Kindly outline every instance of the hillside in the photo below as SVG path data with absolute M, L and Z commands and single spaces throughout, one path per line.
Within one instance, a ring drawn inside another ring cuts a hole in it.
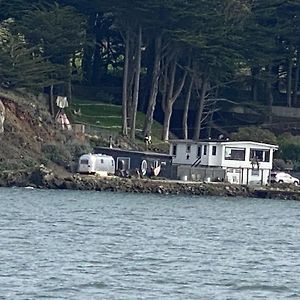
M 120 118 L 120 106 L 109 105 L 101 103 L 97 104 L 86 101 L 81 102 L 77 100 L 69 109 L 68 114 L 73 122 L 78 122 L 86 124 L 86 135 L 75 135 L 74 131 L 63 131 L 54 122 L 48 110 L 47 101 L 44 96 L 37 96 L 21 91 L 12 91 L 0 89 L 0 98 L 4 105 L 6 110 L 5 114 L 4 131 L 0 136 L 1 141 L 0 158 L 0 171 L 10 171 L 31 169 L 42 164 L 53 169 L 58 169 L 62 172 L 67 171 L 75 171 L 78 159 L 81 154 L 92 151 L 92 147 L 97 145 L 108 146 L 108 139 L 111 134 L 113 136 L 114 146 L 118 147 L 141 150 L 146 150 L 142 137 L 138 138 L 134 144 L 130 140 L 119 135 L 121 121 Z M 167 150 L 166 144 L 161 144 L 158 142 L 152 144 L 149 150 L 162 152 Z M 83 113 L 79 116 L 74 114 L 74 110 L 80 108 Z M 140 114 L 138 125 L 142 127 L 143 117 Z M 156 132 L 160 130 L 159 125 L 155 124 Z M 98 120 L 103 120 L 100 125 Z
M 55 127 L 46 105 L 45 99 L 23 92 L 15 92 L 0 90 L 0 97 L 6 109 L 5 115 L 4 130 L 0 137 L 1 141 L 0 158 L 0 170 L 5 171 L 31 169 L 41 164 L 61 169 L 70 168 L 71 164 L 74 159 L 71 155 L 78 153 L 78 148 L 82 149 L 90 147 L 87 143 L 83 143 L 76 139 L 72 133 L 63 133 Z

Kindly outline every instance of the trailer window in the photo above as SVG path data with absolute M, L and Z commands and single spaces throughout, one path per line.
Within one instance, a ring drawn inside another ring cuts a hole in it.
M 83 159 L 79 162 L 84 165 L 84 164 L 88 165 L 88 160 L 87 159 Z
M 100 162 L 101 162 L 102 165 L 104 162 L 104 160 L 102 158 Z

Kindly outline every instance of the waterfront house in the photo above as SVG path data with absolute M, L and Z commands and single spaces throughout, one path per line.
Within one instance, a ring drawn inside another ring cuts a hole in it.
M 133 173 L 138 171 L 141 175 L 145 176 L 149 176 L 153 175 L 161 177 L 170 178 L 172 177 L 172 156 L 166 154 L 147 151 L 140 151 L 123 149 L 119 148 L 101 147 L 94 147 L 94 154 L 103 154 L 111 156 L 114 158 L 116 165 L 116 173 L 120 172 L 125 173 Z
M 170 140 L 170 153 L 173 157 L 173 165 L 182 166 L 184 170 L 189 170 L 190 174 L 185 175 L 194 179 L 191 173 L 192 168 L 195 174 L 197 168 L 208 171 L 212 174 L 222 174 L 220 171 L 223 170 L 223 177 L 221 180 L 225 180 L 231 183 L 244 184 L 267 184 L 269 175 L 272 168 L 273 154 L 278 148 L 278 146 L 269 144 L 250 141 L 207 140 L 196 141 L 190 140 Z M 198 179 L 203 180 L 200 175 Z M 181 172 L 180 177 L 184 176 Z

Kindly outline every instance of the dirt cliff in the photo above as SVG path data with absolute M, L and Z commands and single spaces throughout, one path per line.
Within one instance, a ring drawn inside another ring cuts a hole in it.
M 71 164 L 74 159 L 74 155 L 79 153 L 79 148 L 82 149 L 83 143 L 75 139 L 73 133 L 67 132 L 63 132 L 56 127 L 48 111 L 45 97 L 29 94 L 23 91 L 14 91 L 0 90 L 0 99 L 3 103 L 5 107 L 5 112 L 4 131 L 0 136 L 0 171 L 24 170 L 33 168 L 41 164 L 47 165 L 52 168 L 60 168 L 63 170 Z

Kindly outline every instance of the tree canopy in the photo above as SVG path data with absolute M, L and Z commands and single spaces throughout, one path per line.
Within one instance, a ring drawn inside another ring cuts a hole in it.
M 109 0 L 81 0 L 77 1 L 65 0 L 50 1 L 42 0 L 0 0 L 0 86 L 11 87 L 44 88 L 63 85 L 65 93 L 71 96 L 71 87 L 72 83 L 101 88 L 104 93 L 109 90 L 123 107 L 123 134 L 127 135 L 130 128 L 130 138 L 134 140 L 136 132 L 136 110 L 143 110 L 146 114 L 146 119 L 143 129 L 143 134 L 150 134 L 155 111 L 159 106 L 163 114 L 162 122 L 164 126 L 162 140 L 169 140 L 171 122 L 174 106 L 179 103 L 185 108 L 182 118 L 185 129 L 185 138 L 190 137 L 197 139 L 201 137 L 203 128 L 224 97 L 228 98 L 224 87 L 234 90 L 241 89 L 250 96 L 250 100 L 271 106 L 277 103 L 289 106 L 299 106 L 300 50 L 300 4 L 298 0 L 267 0 L 263 1 L 243 0 Z M 191 111 L 193 115 L 193 123 L 187 121 Z

